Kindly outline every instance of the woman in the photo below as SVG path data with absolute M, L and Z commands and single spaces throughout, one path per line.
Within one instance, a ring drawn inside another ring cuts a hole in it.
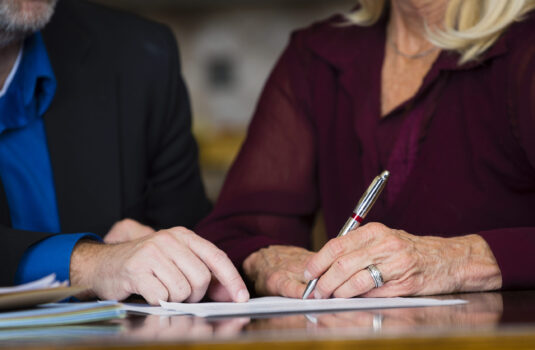
M 222 247 L 237 266 L 242 266 L 259 293 L 301 297 L 307 281 L 321 276 L 314 292 L 314 298 L 363 296 L 380 297 L 535 287 L 535 214 L 535 139 L 530 136 L 535 128 L 535 18 L 530 12 L 535 6 L 534 0 L 496 1 L 421 0 L 361 1 L 356 11 L 349 16 L 332 18 L 295 33 L 267 83 L 250 127 L 248 137 L 230 172 L 214 212 L 198 227 L 198 232 Z M 331 239 L 316 255 L 306 249 L 315 212 L 323 211 L 328 236 L 335 236 L 371 180 L 384 168 L 392 172 L 388 185 L 368 217 L 368 223 L 345 237 Z M 368 268 L 372 264 L 380 271 L 384 285 L 377 288 Z

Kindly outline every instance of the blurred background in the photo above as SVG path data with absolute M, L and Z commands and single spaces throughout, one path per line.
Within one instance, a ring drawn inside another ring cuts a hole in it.
M 338 13 L 349 11 L 354 5 L 354 0 L 226 0 L 96 0 L 106 5 L 123 9 L 166 24 L 172 29 L 180 45 L 183 74 L 189 89 L 193 113 L 194 133 L 199 143 L 201 167 L 208 194 L 212 201 L 216 199 L 227 171 L 245 136 L 246 130 L 265 81 L 277 59 L 286 45 L 291 31 Z

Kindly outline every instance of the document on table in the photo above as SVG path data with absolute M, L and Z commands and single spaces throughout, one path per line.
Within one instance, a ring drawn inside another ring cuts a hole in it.
M 53 288 L 63 286 L 60 282 L 55 279 L 55 274 L 51 274 L 42 278 L 41 279 L 24 284 L 19 285 L 10 287 L 0 287 L 0 294 L 5 294 L 21 292 L 36 290 L 41 289 Z
M 130 313 L 141 314 L 147 314 L 161 316 L 187 315 L 187 313 L 170 310 L 164 308 L 160 306 L 152 306 L 147 304 L 129 303 L 121 303 L 121 308 L 125 311 Z
M 109 301 L 104 302 L 72 303 L 55 303 L 45 304 L 32 309 L 0 313 L 0 329 L 11 328 L 68 325 L 94 322 L 125 317 L 125 312 L 117 302 Z
M 41 304 L 59 301 L 86 290 L 82 287 L 69 287 L 68 283 L 57 281 L 54 273 L 38 280 L 24 284 L 16 286 L 0 288 L 0 310 L 21 308 L 26 307 L 30 307 Z
M 458 299 L 443 300 L 428 298 L 359 298 L 343 299 L 339 298 L 331 299 L 311 299 L 305 300 L 280 297 L 264 297 L 260 298 L 254 298 L 245 303 L 219 302 L 195 303 L 176 303 L 160 301 L 161 307 L 147 308 L 143 311 L 147 313 L 163 314 L 164 310 L 173 311 L 175 315 L 188 314 L 202 317 L 252 315 L 279 313 L 300 313 L 354 310 L 391 308 L 401 308 L 457 305 L 466 303 L 466 301 Z M 142 310 L 138 309 L 136 311 L 140 312 Z

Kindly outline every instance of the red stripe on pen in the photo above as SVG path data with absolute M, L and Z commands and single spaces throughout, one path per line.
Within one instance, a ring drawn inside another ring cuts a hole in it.
M 352 218 L 360 223 L 362 223 L 363 222 L 363 218 L 359 216 L 355 213 L 353 213 L 352 216 Z

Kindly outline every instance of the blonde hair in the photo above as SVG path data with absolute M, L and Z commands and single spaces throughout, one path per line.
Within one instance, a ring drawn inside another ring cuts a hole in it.
M 535 8 L 535 0 L 450 0 L 446 12 L 443 29 L 427 28 L 427 37 L 430 42 L 443 49 L 457 51 L 461 56 L 459 65 L 472 60 L 476 60 L 482 53 L 492 46 L 502 33 L 514 22 L 523 19 L 524 15 Z M 387 0 L 358 0 L 360 7 L 355 11 L 346 15 L 350 22 L 364 26 L 372 25 L 381 17 L 387 6 Z

